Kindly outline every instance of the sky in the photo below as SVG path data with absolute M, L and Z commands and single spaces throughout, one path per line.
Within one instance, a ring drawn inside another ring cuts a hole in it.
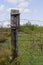
M 0 21 L 5 20 L 9 20 L 10 19 L 10 15 L 11 9 L 14 9 L 19 10 L 20 14 L 20 19 L 35 20 L 40 20 L 42 22 L 37 21 L 37 23 L 42 25 L 43 23 L 43 0 L 0 0 Z M 21 24 L 26 23 L 26 21 L 21 21 Z M 31 21 L 32 23 L 36 23 L 36 21 Z M 6 24 L 8 23 L 6 22 L 5 22 Z

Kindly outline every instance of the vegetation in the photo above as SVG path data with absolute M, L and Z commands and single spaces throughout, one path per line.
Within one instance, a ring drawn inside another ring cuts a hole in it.
M 3 40 L 5 36 L 6 41 L 2 43 L 0 43 L 0 65 L 15 65 L 17 63 L 19 65 L 43 65 L 43 27 L 41 26 L 28 24 L 24 24 L 26 25 L 23 25 L 19 27 L 18 38 L 18 58 L 14 59 L 14 60 L 11 64 L 10 62 L 11 50 L 12 46 L 11 48 L 11 41 L 10 43 L 11 39 L 10 36 L 11 38 L 11 33 L 9 28 L 3 28 L 4 33 L 3 31 L 2 35 L 3 33 Z

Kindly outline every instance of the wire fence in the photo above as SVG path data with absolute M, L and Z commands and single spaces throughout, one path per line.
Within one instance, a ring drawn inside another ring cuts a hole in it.
M 20 25 L 27 24 L 25 23 L 32 24 L 42 26 L 43 26 L 43 21 L 39 20 L 32 20 L 24 19 L 20 19 Z M 11 21 L 9 20 L 1 20 L 0 22 L 0 26 L 6 27 L 11 26 Z
M 20 23 L 22 25 L 22 29 L 20 28 L 21 30 L 18 31 L 18 44 L 17 45 L 18 45 L 18 55 L 21 56 L 21 59 L 22 59 L 20 63 L 21 65 L 43 65 L 43 21 L 39 21 L 39 20 L 27 20 L 27 19 L 22 19 L 20 20 Z M 5 58 L 5 55 L 7 58 L 6 60 L 8 59 L 9 62 L 9 58 L 11 54 L 11 28 L 10 28 L 12 26 L 10 25 L 10 20 L 4 20 L 4 21 L 0 21 L 0 60 L 1 60 L 1 58 Z M 28 24 L 29 25 L 29 24 L 39 25 L 39 27 L 37 26 L 37 28 L 35 28 L 33 27 L 34 28 L 33 30 L 31 28 L 33 28 L 31 27 L 30 29 L 26 27 L 23 27 L 24 24 Z M 2 60 L 2 61 L 4 61 Z M 7 61 L 6 62 L 7 63 Z M 30 29 L 31 29 L 31 30 Z M 36 30 L 35 30 L 36 29 Z M 2 48 L 2 49 L 1 48 Z M 5 59 L 4 60 L 5 60 Z
M 43 65 L 43 30 L 41 31 L 42 30 L 36 31 L 30 31 L 30 29 L 28 35 L 27 32 L 22 32 L 24 31 L 19 32 L 18 37 L 18 44 L 19 56 L 20 54 L 22 58 L 21 65 L 23 62 L 23 65 L 35 65 L 33 64 L 38 65 Z

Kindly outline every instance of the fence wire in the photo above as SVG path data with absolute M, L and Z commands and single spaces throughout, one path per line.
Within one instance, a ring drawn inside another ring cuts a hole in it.
M 29 25 L 29 24 L 34 24 L 35 26 L 36 24 L 39 25 L 39 29 L 38 26 L 37 27 L 35 31 L 35 28 L 33 27 L 34 29 L 33 30 L 31 28 L 30 29 L 26 27 L 23 28 L 22 29 L 20 28 L 21 30 L 18 31 L 18 44 L 17 45 L 18 45 L 18 55 L 22 57 L 20 57 L 22 59 L 20 60 L 21 62 L 20 62 L 20 65 L 43 65 L 43 21 L 39 21 L 39 20 L 27 20 L 27 19 L 22 19 L 20 21 L 21 26 L 23 26 L 25 24 L 27 25 L 27 24 Z M 10 29 L 11 25 L 10 25 L 10 20 L 4 20 L 4 21 L 0 21 L 0 61 L 3 61 L 2 59 L 4 58 L 4 60 L 7 63 L 9 62 L 9 58 L 11 54 L 11 29 Z M 6 58 L 8 58 L 6 59 Z M 40 28 L 41 27 L 41 28 Z M 31 29 L 31 30 L 30 30 Z M 7 60 L 8 59 L 8 60 Z

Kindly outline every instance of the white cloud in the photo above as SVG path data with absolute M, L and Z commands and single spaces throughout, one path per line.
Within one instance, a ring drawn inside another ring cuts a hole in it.
M 30 0 L 25 1 L 27 0 L 6 0 L 9 2 L 14 4 L 18 3 L 15 8 L 15 5 L 14 8 L 10 8 L 10 6 L 7 10 L 9 13 L 11 9 L 15 9 L 20 11 L 20 13 L 27 13 L 28 12 L 29 13 L 30 12 L 29 8 L 28 8 L 30 4 Z
M 18 10 L 21 12 L 19 13 L 30 13 L 32 11 L 30 9 L 26 8 L 9 8 L 5 10 L 10 13 L 11 9 Z
M 26 0 L 5 0 L 10 3 L 15 3 L 20 2 L 18 3 L 22 2 L 25 2 Z M 27 0 L 29 2 L 33 1 L 31 0 Z
M 18 4 L 17 7 L 29 7 L 27 6 L 31 3 L 30 2 L 29 0 L 25 1 L 27 0 L 6 0 L 6 1 L 15 5 L 16 4 Z
M 19 1 L 15 0 L 7 0 L 7 2 L 12 3 L 17 3 Z
M 19 3 L 18 7 L 22 7 L 25 8 L 29 6 L 29 2 L 28 1 L 24 1 L 24 2 Z
M 10 7 L 7 10 L 9 13 L 11 9 L 16 9 L 19 10 L 21 14 L 23 12 L 27 13 L 28 12 L 28 13 L 31 12 L 29 11 L 29 6 L 31 2 L 30 2 L 31 0 L 5 0 L 13 4 L 16 4 L 16 7 L 14 6 L 14 8 L 10 8 Z M 17 4 L 16 3 L 17 3 Z
M 5 0 L 10 3 L 14 3 L 17 4 L 15 3 L 25 2 L 25 0 Z
M 27 8 L 26 10 L 25 8 L 23 12 L 26 13 L 30 13 L 31 12 L 30 9 Z
M 4 5 L 0 5 L 0 10 L 1 12 L 4 8 Z

